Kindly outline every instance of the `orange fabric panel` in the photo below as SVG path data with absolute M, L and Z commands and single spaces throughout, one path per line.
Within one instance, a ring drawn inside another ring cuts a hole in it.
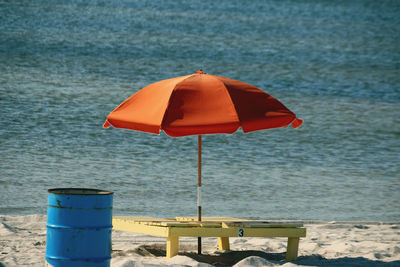
M 280 102 L 271 96 L 259 89 L 249 84 L 239 81 L 230 79 L 223 77 L 219 78 L 225 83 L 237 111 L 241 124 L 241 126 L 244 132 L 249 132 L 264 129 L 274 128 L 286 126 L 294 120 L 296 116 Z
M 177 83 L 187 78 L 189 76 L 184 76 L 161 81 L 151 84 L 142 89 L 130 97 L 121 104 L 112 112 L 108 115 L 107 120 L 110 124 L 117 128 L 124 128 L 148 132 L 158 134 L 160 133 L 161 123 L 170 98 L 171 93 Z
M 201 75 L 193 75 L 177 84 L 171 96 L 170 102 L 163 121 L 162 128 L 168 135 L 175 136 L 179 136 L 195 134 L 218 133 L 231 133 L 237 130 L 240 125 L 236 111 L 224 84 L 213 76 L 199 74 Z

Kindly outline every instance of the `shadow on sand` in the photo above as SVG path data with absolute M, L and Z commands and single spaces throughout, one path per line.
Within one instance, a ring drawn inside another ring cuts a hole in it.
M 303 256 L 298 258 L 298 260 L 293 263 L 303 266 L 356 266 L 363 267 L 361 266 L 370 267 L 368 266 L 374 267 L 378 267 L 382 266 L 387 267 L 391 266 L 395 267 L 396 266 L 400 266 L 400 261 L 396 261 L 388 262 L 377 260 L 373 260 L 362 257 L 353 258 L 349 257 L 345 257 L 332 259 L 327 259 L 319 255 L 311 255 L 309 256 Z
M 205 254 L 199 255 L 194 252 L 183 252 L 178 254 L 189 257 L 199 262 L 207 263 L 216 266 L 231 266 L 249 257 L 258 257 L 265 260 L 272 265 L 282 265 L 286 263 L 285 257 L 285 253 L 267 253 L 262 251 L 252 250 L 245 251 L 234 251 L 220 252 L 217 254 L 209 255 Z M 310 255 L 308 256 L 301 256 L 296 261 L 290 262 L 295 265 L 308 266 L 363 266 L 367 267 L 371 266 L 373 267 L 384 266 L 382 267 L 400 266 L 400 261 L 384 262 L 386 261 L 376 261 L 361 257 L 353 258 L 347 257 L 331 259 L 327 259 L 319 255 Z M 165 246 L 153 245 L 143 245 L 136 249 L 136 253 L 145 256 L 153 255 L 159 257 L 165 257 L 166 253 Z

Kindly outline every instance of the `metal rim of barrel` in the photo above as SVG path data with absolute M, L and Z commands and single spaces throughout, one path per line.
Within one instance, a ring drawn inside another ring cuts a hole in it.
M 71 195 L 106 195 L 113 194 L 113 192 L 105 190 L 96 189 L 82 188 L 55 188 L 53 189 L 48 189 L 48 193 L 56 194 Z

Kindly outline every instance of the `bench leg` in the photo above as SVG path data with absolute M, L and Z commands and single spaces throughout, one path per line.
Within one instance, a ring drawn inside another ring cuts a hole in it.
M 177 255 L 178 254 L 179 246 L 179 237 L 177 236 L 170 236 L 172 237 L 167 237 L 167 241 L 166 256 L 167 259 L 171 258 Z
M 299 240 L 301 238 L 295 237 L 289 237 L 288 239 L 286 256 L 286 260 L 288 261 L 292 261 L 297 259 L 298 252 Z
M 218 249 L 221 250 L 230 250 L 229 239 L 229 237 L 218 237 Z

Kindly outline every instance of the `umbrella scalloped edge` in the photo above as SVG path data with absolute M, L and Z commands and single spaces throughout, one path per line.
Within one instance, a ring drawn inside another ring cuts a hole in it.
M 303 124 L 303 120 L 301 119 L 296 118 L 291 124 L 294 129 L 298 128 Z
M 107 121 L 109 120 L 106 120 L 103 126 L 103 128 L 108 128 L 112 125 Z

